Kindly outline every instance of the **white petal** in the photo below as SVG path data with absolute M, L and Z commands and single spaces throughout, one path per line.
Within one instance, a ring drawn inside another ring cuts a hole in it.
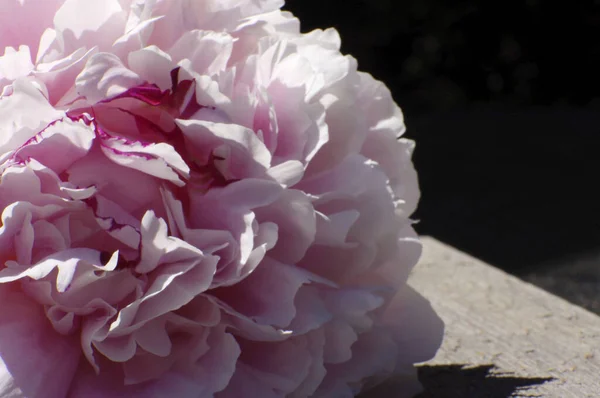
M 33 69 L 33 65 L 29 48 L 26 46 L 20 46 L 18 51 L 11 47 L 6 47 L 3 56 L 0 56 L 0 80 L 4 79 L 13 80 L 17 79 L 19 77 L 27 76 Z
M 48 102 L 41 91 L 29 80 L 19 79 L 13 83 L 13 94 L 7 97 L 0 97 L 0 153 L 15 149 L 24 143 L 53 121 L 62 117 L 64 113 L 53 108 Z M 30 111 L 35 108 L 35 112 Z
M 143 79 L 133 72 L 125 67 L 119 58 L 112 54 L 108 53 L 99 53 L 92 56 L 87 63 L 83 71 L 76 79 L 76 87 L 79 94 L 87 98 L 88 102 L 95 103 L 116 96 L 123 93 L 133 87 L 138 86 L 144 83 Z

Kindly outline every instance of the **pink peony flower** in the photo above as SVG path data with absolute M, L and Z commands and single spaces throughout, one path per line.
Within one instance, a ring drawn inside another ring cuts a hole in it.
M 403 116 L 384 85 L 358 70 L 355 59 L 339 54 L 340 40 L 334 29 L 300 34 L 298 19 L 280 10 L 283 0 L 3 0 L 0 20 L 0 148 L 0 307 L 0 396 L 37 398 L 88 397 L 350 397 L 392 375 L 414 376 L 413 364 L 431 358 L 440 344 L 443 326 L 427 302 L 405 283 L 422 249 L 409 219 L 420 195 L 410 157 L 414 143 L 398 138 L 404 131 Z

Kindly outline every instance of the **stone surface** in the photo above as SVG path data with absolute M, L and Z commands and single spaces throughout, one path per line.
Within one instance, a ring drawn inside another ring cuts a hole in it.
M 542 397 L 579 398 L 600 396 L 600 317 L 433 239 L 425 237 L 424 256 L 408 282 L 429 299 L 446 324 L 445 340 L 436 357 L 431 361 L 419 366 L 419 377 L 425 388 L 418 398 L 461 398 L 502 397 Z M 393 382 L 372 392 L 366 397 L 402 397 L 401 391 L 393 391 Z
M 538 266 L 535 270 L 525 273 L 519 277 L 565 299 L 573 303 L 600 315 L 600 252 L 597 250 L 586 253 L 582 253 L 567 259 L 563 259 Z

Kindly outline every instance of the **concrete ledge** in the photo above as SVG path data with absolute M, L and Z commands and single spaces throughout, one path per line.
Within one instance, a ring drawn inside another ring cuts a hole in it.
M 446 323 L 446 336 L 438 355 L 431 361 L 419 367 L 419 377 L 425 389 L 419 398 L 539 397 L 579 398 L 600 396 L 600 317 L 486 264 L 431 238 L 425 237 L 423 241 L 425 248 L 423 258 L 412 274 L 409 283 L 431 301 L 433 306 Z M 372 392 L 366 396 L 382 398 L 402 396 L 388 385 Z

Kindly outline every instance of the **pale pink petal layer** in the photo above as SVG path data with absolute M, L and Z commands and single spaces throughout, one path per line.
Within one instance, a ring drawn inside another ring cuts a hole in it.
M 411 161 L 414 143 L 401 137 L 405 130 L 403 115 L 384 84 L 357 70 L 357 60 L 340 53 L 341 40 L 334 28 L 301 34 L 299 20 L 281 9 L 283 0 L 5 0 L 0 17 L 0 395 L 31 398 L 128 397 L 351 397 L 394 375 L 416 384 L 414 363 L 430 358 L 439 346 L 444 327 L 427 302 L 405 283 L 422 247 L 409 219 L 419 200 L 418 180 Z

